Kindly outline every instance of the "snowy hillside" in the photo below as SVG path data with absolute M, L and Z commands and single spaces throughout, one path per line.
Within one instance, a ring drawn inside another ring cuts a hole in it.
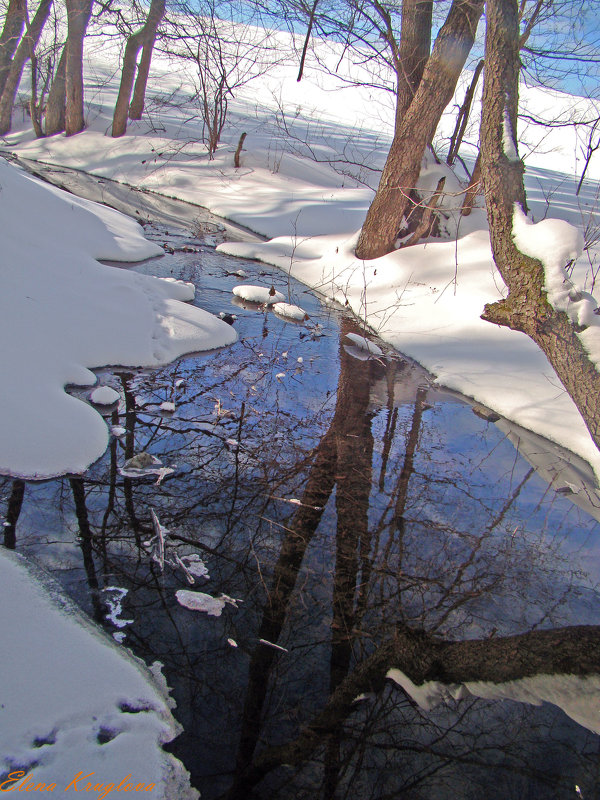
M 6 147 L 24 157 L 65 165 L 201 204 L 274 240 L 267 244 L 224 244 L 226 252 L 258 258 L 290 272 L 326 296 L 348 305 L 381 337 L 431 370 L 441 383 L 467 394 L 516 422 L 580 454 L 600 473 L 600 458 L 576 410 L 538 348 L 524 336 L 480 321 L 484 304 L 500 298 L 505 290 L 491 259 L 485 216 L 482 210 L 460 220 L 455 212 L 462 200 L 460 181 L 448 174 L 445 202 L 451 239 L 426 242 L 370 263 L 358 262 L 352 250 L 390 141 L 392 112 L 390 95 L 378 88 L 350 86 L 308 62 L 302 82 L 296 83 L 296 59 L 277 64 L 242 88 L 230 105 L 229 121 L 214 160 L 207 158 L 197 106 L 189 99 L 194 92 L 193 73 L 180 71 L 168 57 L 155 56 L 145 119 L 131 124 L 125 137 L 115 140 L 107 135 L 117 88 L 113 47 L 99 48 L 96 41 L 89 53 L 88 130 L 70 139 L 61 135 L 35 141 L 25 118 L 20 131 L 7 137 Z M 581 154 L 576 129 L 527 127 L 520 132 L 528 171 L 526 177 L 533 217 L 557 216 L 592 231 L 596 223 L 593 214 L 600 160 L 592 161 L 580 198 L 574 195 Z M 553 92 L 523 87 L 522 110 L 540 115 L 551 113 L 554 119 L 585 113 L 587 101 Z M 586 290 L 593 289 L 599 254 L 592 246 L 579 260 L 571 279 Z M 148 353 L 124 358 L 108 351 L 92 361 L 153 363 Z M 443 168 L 430 161 L 421 178 L 424 187 L 433 189 Z M 239 170 L 233 167 L 233 154 L 241 131 L 248 133 Z M 441 145 L 454 124 L 454 108 L 450 106 L 443 121 Z M 5 466 L 25 475 L 26 465 L 15 468 L 14 453 Z M 48 474 L 53 468 L 46 463 L 31 471 Z M 340 59 L 333 45 L 325 61 Z M 471 125 L 471 141 L 475 142 L 476 120 Z M 459 102 L 465 89 L 461 85 L 456 96 Z M 469 162 L 469 144 L 465 145 L 465 161 Z M 97 432 L 97 453 L 103 437 Z

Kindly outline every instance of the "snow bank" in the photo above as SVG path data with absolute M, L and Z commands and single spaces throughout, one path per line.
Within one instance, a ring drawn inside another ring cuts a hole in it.
M 44 478 L 68 472 L 81 472 L 103 453 L 108 443 L 108 430 L 101 416 L 91 406 L 65 393 L 65 384 L 92 385 L 97 381 L 90 368 L 106 365 L 151 366 L 167 363 L 183 353 L 227 345 L 236 340 L 236 331 L 210 314 L 182 302 L 193 298 L 193 287 L 183 283 L 144 276 L 98 263 L 97 258 L 130 261 L 162 254 L 160 247 L 145 240 L 138 224 L 111 209 L 68 195 L 29 176 L 0 160 L 0 225 L 2 244 L 0 267 L 0 333 L 3 343 L 0 368 L 3 379 L 0 386 L 0 472 L 23 477 Z
M 56 784 L 52 798 L 69 797 L 91 780 L 95 784 L 118 784 L 128 777 L 132 784 L 155 785 L 150 791 L 154 800 L 193 800 L 199 794 L 190 787 L 188 775 L 179 761 L 163 751 L 161 745 L 173 739 L 180 731 L 170 711 L 173 704 L 157 665 L 154 679 L 142 663 L 117 646 L 68 602 L 60 598 L 55 585 L 28 566 L 22 558 L 3 550 L 0 554 L 0 627 L 2 631 L 3 653 L 0 663 L 0 683 L 2 690 L 0 709 L 0 771 L 8 773 L 22 771 L 36 784 Z M 79 773 L 92 776 L 66 790 Z

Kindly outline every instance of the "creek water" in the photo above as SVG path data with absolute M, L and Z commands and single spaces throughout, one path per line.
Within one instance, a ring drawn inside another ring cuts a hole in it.
M 597 499 L 584 466 L 544 441 L 473 408 L 467 400 L 436 386 L 427 373 L 395 352 L 366 360 L 345 335 L 364 332 L 344 311 L 327 306 L 286 275 L 259 264 L 231 259 L 186 236 L 160 229 L 153 234 L 177 252 L 132 268 L 195 282 L 200 307 L 237 315 L 238 342 L 231 348 L 190 356 L 159 370 L 100 370 L 101 379 L 118 390 L 122 400 L 105 414 L 115 433 L 106 455 L 83 475 L 36 483 L 0 479 L 0 501 L 6 510 L 5 541 L 46 568 L 99 624 L 147 662 L 161 661 L 184 731 L 169 748 L 183 760 L 203 798 L 504 798 L 597 798 L 599 736 L 563 712 L 570 702 L 556 689 L 553 704 L 479 698 L 467 692 L 427 710 L 386 674 L 389 667 L 425 677 L 455 683 L 442 644 L 479 641 L 486 679 L 553 673 L 535 636 L 573 625 L 581 626 L 582 641 L 600 625 Z M 231 291 L 243 268 L 250 283 L 272 284 L 308 312 L 309 320 L 300 325 L 248 304 L 234 305 Z M 181 605 L 175 593 L 188 590 L 218 597 L 219 617 Z M 582 674 L 598 656 L 582 646 L 565 652 L 560 672 Z M 125 462 L 143 451 L 155 457 L 168 474 L 127 468 Z M 589 692 L 590 716 L 600 723 L 597 692 Z M 464 665 L 464 680 L 477 680 L 479 666 Z M 164 554 L 156 534 L 164 532 Z

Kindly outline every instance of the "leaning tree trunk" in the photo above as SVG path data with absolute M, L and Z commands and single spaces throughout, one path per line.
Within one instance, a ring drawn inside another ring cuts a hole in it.
M 420 84 L 431 49 L 431 36 L 433 0 L 403 0 L 402 7 L 400 44 L 397 50 L 397 61 L 395 58 L 395 67 L 397 83 L 396 94 L 395 129 L 398 130 Z
M 513 241 L 513 219 L 515 202 L 525 210 L 525 199 L 522 162 L 504 151 L 504 145 L 509 121 L 514 149 L 518 99 L 519 53 L 518 12 L 516 0 L 488 0 L 483 105 L 480 138 L 482 158 L 482 175 L 494 260 L 509 290 L 507 299 L 486 305 L 482 319 L 526 333 L 543 351 L 580 412 L 596 446 L 600 448 L 600 375 L 566 314 L 553 308 L 548 301 L 545 290 L 545 272 L 541 262 L 520 252 Z
M 403 219 L 407 217 L 414 203 L 410 193 L 415 189 L 424 153 L 432 139 L 444 109 L 450 101 L 466 59 L 474 41 L 477 25 L 483 9 L 483 0 L 453 0 L 449 14 L 437 37 L 432 53 L 427 62 L 422 79 L 412 101 L 395 134 L 376 195 L 370 207 L 361 232 L 356 252 L 358 259 L 374 259 L 393 251 Z
M 63 48 L 59 62 L 55 73 L 47 100 L 45 118 L 45 135 L 49 136 L 65 131 L 66 97 L 66 70 L 67 50 L 66 45 Z
M 10 68 L 12 60 L 21 38 L 26 22 L 26 0 L 9 0 L 9 3 L 2 31 L 0 35 L 0 95 L 2 94 Z
M 52 0 L 41 0 L 33 19 L 17 48 L 6 78 L 4 89 L 0 98 L 0 135 L 4 135 L 10 131 L 12 122 L 12 113 L 17 92 L 25 64 L 35 50 L 51 8 Z
M 165 0 L 152 0 L 146 21 L 143 27 L 128 38 L 124 54 L 120 88 L 114 111 L 112 130 L 112 136 L 116 138 L 125 134 L 127 126 L 127 119 L 130 112 L 130 101 L 136 68 L 136 61 L 139 51 L 143 48 L 142 58 L 138 72 L 133 113 L 140 115 L 131 118 L 141 118 L 146 85 L 150 64 L 151 55 L 155 40 L 158 27 L 165 13 Z
M 66 80 L 65 87 L 66 97 L 65 120 L 65 131 L 67 136 L 73 135 L 83 130 L 85 126 L 84 115 L 83 66 L 83 44 L 92 8 L 92 0 L 66 0 L 68 25 L 66 48 Z

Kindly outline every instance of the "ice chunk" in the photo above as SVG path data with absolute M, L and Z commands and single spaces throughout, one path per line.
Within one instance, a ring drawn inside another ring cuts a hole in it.
M 120 397 L 119 393 L 110 387 L 106 386 L 101 386 L 93 390 L 90 396 L 90 400 L 94 403 L 100 405 L 110 405 L 119 401 Z
M 285 297 L 272 286 L 270 288 L 262 286 L 250 285 L 237 285 L 232 291 L 234 295 L 249 302 L 271 305 L 277 303 L 285 301 Z

